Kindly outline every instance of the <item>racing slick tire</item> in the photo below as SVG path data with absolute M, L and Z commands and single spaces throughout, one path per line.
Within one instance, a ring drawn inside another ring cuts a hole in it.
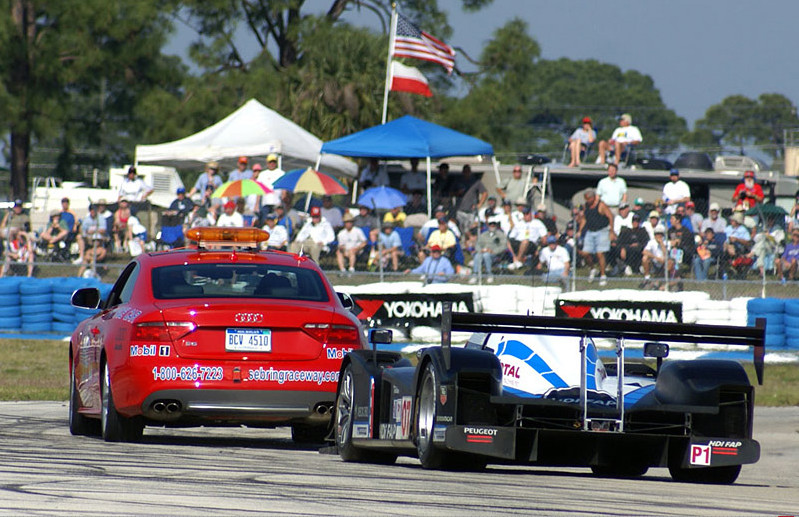
M 71 368 L 69 411 L 69 429 L 71 434 L 77 436 L 96 436 L 100 434 L 100 422 L 95 419 L 87 417 L 78 411 L 79 405 L 78 394 L 75 377 L 74 366 L 74 362 Z
M 628 464 L 626 465 L 598 466 L 592 466 L 591 468 L 592 472 L 595 476 L 607 478 L 636 478 L 645 475 L 648 470 L 648 466 L 644 466 L 632 464 Z
M 323 444 L 328 433 L 328 427 L 324 425 L 293 424 L 291 427 L 291 434 L 293 442 L 297 444 L 312 445 L 319 445 Z
M 480 471 L 486 467 L 487 462 L 485 458 L 468 454 L 457 454 L 435 446 L 432 437 L 436 419 L 437 407 L 436 403 L 439 391 L 439 387 L 436 378 L 435 368 L 432 363 L 426 363 L 417 395 L 416 412 L 416 440 L 418 457 L 424 469 L 438 469 L 472 471 Z
M 144 426 L 140 418 L 128 418 L 123 416 L 118 413 L 115 407 L 112 393 L 110 387 L 110 378 L 109 369 L 106 362 L 103 362 L 103 378 L 101 384 L 101 434 L 104 440 L 108 442 L 137 442 L 141 440 Z
M 669 471 L 671 476 L 674 481 L 681 482 L 705 484 L 731 484 L 735 482 L 741 471 L 741 465 L 699 468 L 689 469 L 673 465 L 669 465 Z
M 370 451 L 352 445 L 352 412 L 355 390 L 354 375 L 350 364 L 344 370 L 336 400 L 334 436 L 339 455 L 344 462 L 355 462 L 385 464 L 394 464 L 398 455 L 389 453 Z

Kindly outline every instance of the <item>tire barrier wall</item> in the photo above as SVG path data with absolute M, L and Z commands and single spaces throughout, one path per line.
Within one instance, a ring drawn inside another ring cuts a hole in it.
M 103 298 L 107 296 L 112 286 L 94 279 L 70 277 L 37 278 L 15 277 L 0 278 L 0 332 L 45 333 L 55 333 L 54 338 L 71 334 L 79 322 L 97 312 L 97 310 L 78 309 L 71 305 L 71 296 L 75 290 L 85 287 L 98 287 Z

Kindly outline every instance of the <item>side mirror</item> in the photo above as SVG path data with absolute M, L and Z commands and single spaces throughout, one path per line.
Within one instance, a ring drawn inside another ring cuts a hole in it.
M 355 304 L 351 296 L 347 293 L 337 292 L 337 295 L 344 308 L 348 310 L 352 310 Z
M 393 340 L 393 332 L 389 329 L 370 329 L 368 332 L 368 342 L 373 345 L 375 349 L 377 344 L 391 344 Z
M 657 368 L 658 374 L 661 367 L 663 359 L 669 356 L 669 346 L 667 343 L 653 342 L 646 342 L 644 345 L 644 357 L 652 357 L 657 359 Z
M 71 300 L 71 304 L 76 307 L 90 309 L 97 309 L 101 301 L 101 297 L 99 289 L 92 287 L 77 289 L 72 295 Z

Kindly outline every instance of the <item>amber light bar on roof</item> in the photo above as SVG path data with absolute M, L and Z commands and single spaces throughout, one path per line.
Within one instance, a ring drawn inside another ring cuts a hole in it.
M 216 244 L 228 246 L 253 247 L 268 240 L 270 235 L 267 231 L 256 228 L 237 228 L 215 227 L 198 227 L 189 229 L 186 233 L 187 239 L 202 247 L 212 244 Z

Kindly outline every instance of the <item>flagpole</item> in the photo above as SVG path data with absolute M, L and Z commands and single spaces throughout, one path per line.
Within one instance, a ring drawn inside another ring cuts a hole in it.
M 391 81 L 392 57 L 393 57 L 396 32 L 397 18 L 396 3 L 392 3 L 392 12 L 387 60 L 385 84 L 381 124 L 385 124 L 387 120 L 387 111 L 388 97 L 390 89 Z

